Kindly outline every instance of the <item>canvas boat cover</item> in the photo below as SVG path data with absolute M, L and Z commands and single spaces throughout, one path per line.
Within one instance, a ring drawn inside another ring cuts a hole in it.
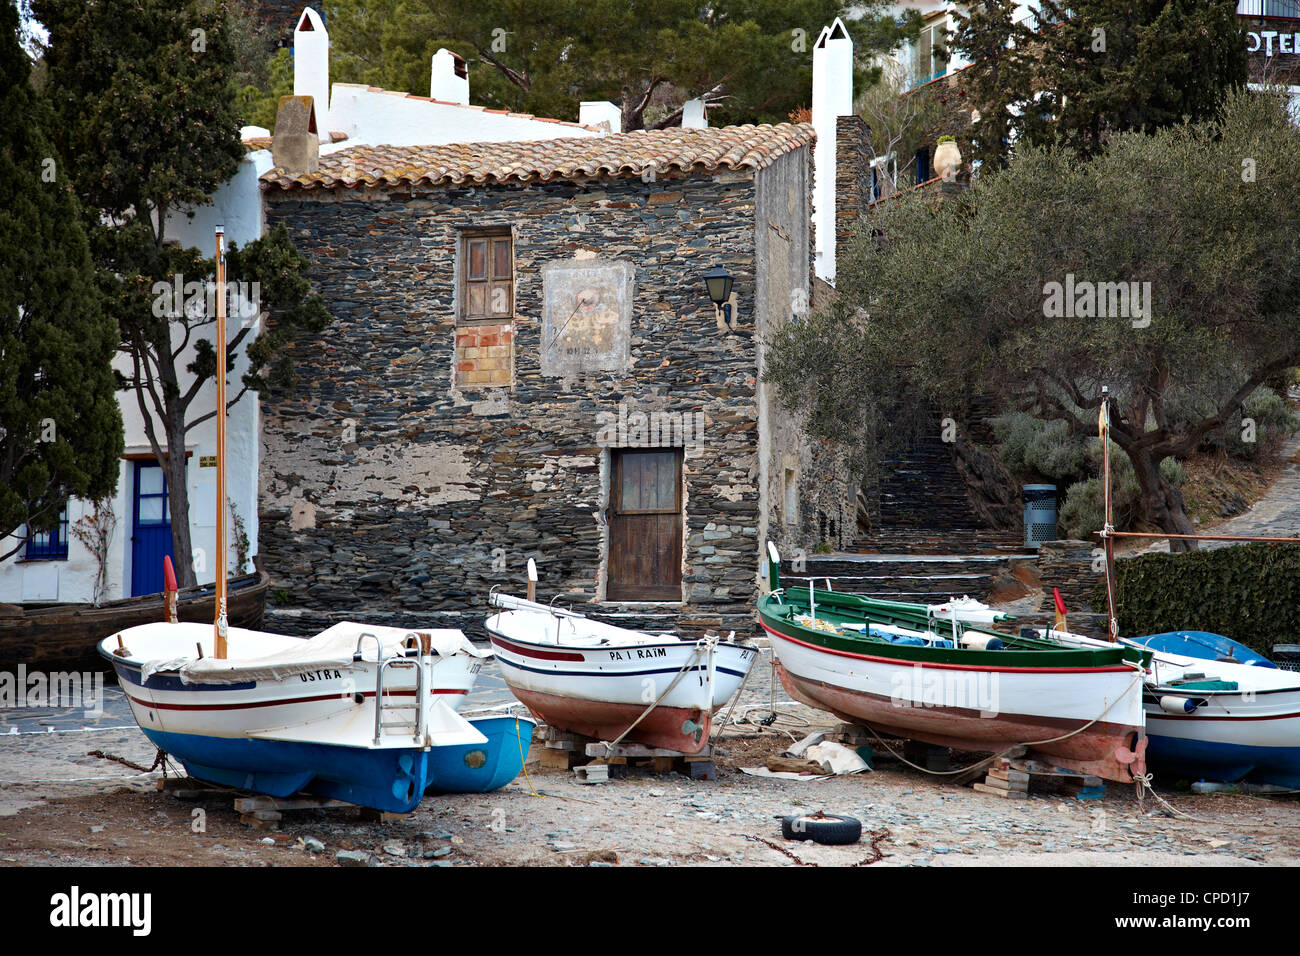
M 197 659 L 193 655 L 165 660 L 149 660 L 142 669 L 144 678 L 155 672 L 177 672 L 184 683 L 227 684 L 285 679 L 325 668 L 351 671 L 361 635 L 375 635 L 382 643 L 385 657 L 400 653 L 407 637 L 413 633 L 429 636 L 432 650 L 443 657 L 461 653 L 479 657 L 490 657 L 492 652 L 478 649 L 458 629 L 406 629 L 351 622 L 340 622 L 313 637 L 281 643 L 276 650 L 254 656 L 239 656 L 237 647 L 232 643 L 231 656 L 224 659 L 207 656 Z M 360 646 L 363 660 L 373 662 L 377 659 L 377 642 L 367 637 Z M 211 635 L 211 626 L 197 625 Z M 170 625 L 179 629 L 185 625 Z

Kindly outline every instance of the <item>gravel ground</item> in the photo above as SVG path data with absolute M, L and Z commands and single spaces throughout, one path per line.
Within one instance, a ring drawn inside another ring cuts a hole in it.
M 1183 816 L 1171 815 L 1149 796 L 1140 808 L 1133 788 L 1110 783 L 1100 800 L 1037 793 L 1022 801 L 1005 800 L 935 778 L 890 760 L 878 759 L 876 772 L 847 777 L 789 780 L 747 777 L 738 766 L 758 766 L 807 731 L 833 727 L 833 718 L 797 704 L 780 703 L 782 734 L 737 723 L 720 746 L 718 780 L 703 780 L 633 769 L 626 778 L 595 785 L 579 784 L 571 774 L 530 765 L 526 776 L 491 794 L 428 797 L 415 812 L 390 823 L 362 821 L 353 809 L 288 811 L 275 831 L 256 831 L 241 824 L 227 793 L 184 800 L 156 790 L 156 777 L 88 752 L 98 751 L 148 767 L 156 754 L 108 688 L 103 714 L 89 719 L 81 712 L 0 712 L 0 865 L 550 865 L 824 865 L 925 866 L 1300 865 L 1300 803 L 1295 796 L 1198 795 L 1160 787 L 1161 796 Z M 780 815 L 822 810 L 856 816 L 863 823 L 863 841 L 843 848 L 782 841 Z M 736 712 L 757 717 L 769 711 L 766 663 L 758 665 Z M 489 678 L 475 693 L 474 706 L 502 700 L 501 682 Z

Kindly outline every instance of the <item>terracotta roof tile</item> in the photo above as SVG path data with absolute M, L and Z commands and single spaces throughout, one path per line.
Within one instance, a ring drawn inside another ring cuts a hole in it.
M 768 166 L 781 155 L 812 142 L 815 134 L 809 124 L 788 124 L 722 127 L 704 129 L 676 128 L 592 137 L 554 139 L 524 142 L 454 144 L 431 146 L 357 146 L 321 157 L 318 171 L 293 177 L 278 166 L 262 176 L 266 187 L 306 190 L 405 185 L 489 184 L 639 176 L 652 169 L 657 173 L 711 173 L 724 170 L 756 170 Z

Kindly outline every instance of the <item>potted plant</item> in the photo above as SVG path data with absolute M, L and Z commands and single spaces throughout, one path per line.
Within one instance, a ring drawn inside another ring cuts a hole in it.
M 934 156 L 934 168 L 937 175 L 947 181 L 953 180 L 962 163 L 962 157 L 954 137 L 950 135 L 939 136 Z

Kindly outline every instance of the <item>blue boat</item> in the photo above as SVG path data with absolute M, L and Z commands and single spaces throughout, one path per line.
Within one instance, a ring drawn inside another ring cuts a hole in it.
M 429 752 L 428 793 L 482 793 L 498 789 L 516 778 L 523 769 L 537 722 L 531 717 L 511 714 L 494 714 L 480 717 L 467 717 L 468 722 L 486 738 L 487 743 L 437 748 Z
M 1212 632 L 1184 630 L 1132 638 L 1127 642 L 1165 653 L 1207 660 L 1271 668 L 1277 665 L 1242 643 Z

